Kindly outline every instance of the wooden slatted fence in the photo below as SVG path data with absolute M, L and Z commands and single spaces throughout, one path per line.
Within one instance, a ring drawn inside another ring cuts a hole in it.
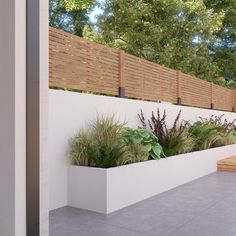
M 55 87 L 86 91 L 109 95 L 133 98 L 154 101 L 163 101 L 172 103 L 205 108 L 212 108 L 221 110 L 232 111 L 236 106 L 236 91 L 222 87 L 183 73 L 128 54 L 120 50 L 116 50 L 90 41 L 68 33 L 50 27 L 49 38 L 49 45 L 50 86 Z

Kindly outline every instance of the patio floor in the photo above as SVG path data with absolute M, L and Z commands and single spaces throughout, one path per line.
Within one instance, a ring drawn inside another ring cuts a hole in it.
M 68 207 L 66 207 L 50 212 L 50 236 L 149 236 L 229 236 L 236 236 L 236 173 L 229 173 L 219 172 L 207 176 L 164 193 L 106 216 L 106 215 L 91 212 Z

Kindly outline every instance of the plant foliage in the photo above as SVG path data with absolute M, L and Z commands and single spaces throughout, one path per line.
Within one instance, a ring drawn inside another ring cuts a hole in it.
M 165 157 L 163 150 L 161 146 L 158 142 L 158 140 L 156 136 L 147 130 L 145 129 L 135 129 L 127 128 L 124 133 L 123 137 L 126 144 L 131 147 L 136 146 L 136 145 L 141 146 L 144 151 L 145 154 L 142 154 L 142 160 L 154 159 L 155 160 Z
M 96 120 L 89 125 L 88 130 L 82 131 L 77 135 L 74 138 L 71 142 L 69 155 L 73 165 L 78 165 L 89 166 L 105 168 L 134 163 L 151 159 L 159 159 L 163 154 L 162 147 L 158 144 L 157 139 L 153 134 L 145 130 L 125 128 L 125 123 L 122 123 L 114 118 L 114 116 L 105 117 L 103 116 L 97 116 Z
M 224 119 L 224 115 L 220 116 L 212 116 L 208 119 L 200 117 L 198 121 L 191 125 L 186 121 L 180 120 L 181 112 L 180 110 L 171 127 L 167 129 L 167 116 L 165 110 L 162 116 L 158 108 L 156 114 L 153 111 L 151 118 L 146 120 L 144 116 L 143 111 L 138 115 L 143 128 L 134 129 L 125 127 L 125 123 L 115 119 L 114 115 L 112 116 L 97 116 L 96 120 L 90 123 L 87 130 L 80 131 L 71 141 L 69 154 L 72 164 L 76 165 L 107 168 L 139 162 L 146 161 L 152 159 L 156 160 L 162 158 L 175 155 L 227 145 L 236 143 L 236 120 L 230 121 Z
M 89 125 L 88 130 L 81 132 L 75 136 L 71 143 L 69 156 L 72 161 L 72 164 L 79 165 L 91 166 L 105 168 L 116 166 L 119 159 L 125 159 L 126 153 L 127 152 L 123 143 L 122 137 L 122 133 L 125 123 L 122 123 L 115 119 L 114 115 L 107 117 L 101 116 L 97 116 L 96 120 Z
M 234 119 L 231 123 L 225 119 L 223 119 L 223 115 L 221 116 L 212 116 L 208 119 L 200 117 L 200 120 L 196 122 L 192 125 L 190 127 L 190 131 L 195 138 L 195 140 L 196 140 L 194 149 L 195 151 L 200 150 L 208 149 L 214 147 L 222 146 L 232 144 L 234 144 L 236 140 L 235 131 L 235 121 Z
M 122 144 L 118 142 L 115 143 L 111 145 L 107 144 L 101 144 L 97 146 L 92 146 L 91 144 L 87 145 L 86 150 L 87 154 L 89 158 L 94 164 L 96 167 L 105 168 L 109 168 L 117 166 L 118 162 L 123 156 L 126 152 L 125 146 Z
M 224 11 L 225 15 L 223 21 L 223 27 L 218 31 L 214 33 L 217 38 L 217 43 L 210 43 L 209 51 L 214 52 L 210 55 L 217 64 L 220 69 L 220 75 L 226 78 L 227 80 L 234 81 L 234 85 L 235 87 L 236 75 L 236 0 L 204 0 L 206 7 L 213 9 L 216 13 Z
M 88 166 L 92 165 L 91 164 L 91 162 L 88 156 L 87 150 L 87 146 L 91 143 L 92 139 L 91 134 L 87 132 L 83 131 L 80 131 L 70 142 L 70 146 L 69 155 L 71 162 L 73 165 Z
M 216 11 L 211 8 L 207 8 L 202 0 L 194 0 L 190 1 L 178 0 L 157 0 L 153 1 L 139 0 L 104 0 L 102 3 L 103 12 L 98 19 L 98 23 L 94 29 L 85 28 L 84 35 L 85 37 L 110 46 L 121 49 L 129 53 L 166 66 L 205 79 L 218 83 L 219 70 L 216 64 L 211 57 L 208 46 L 210 41 L 213 45 L 216 40 L 215 33 L 221 29 L 224 16 L 224 9 Z
M 83 31 L 86 26 L 91 24 L 89 16 L 89 13 L 94 6 L 95 4 L 95 0 L 80 1 L 74 0 L 50 0 L 49 11 L 49 25 L 52 27 L 61 29 L 69 32 L 79 36 L 83 36 Z
M 181 112 L 180 110 L 176 118 L 172 127 L 172 128 L 168 129 L 166 123 L 166 111 L 164 111 L 163 116 L 161 116 L 160 111 L 158 108 L 157 111 L 156 116 L 153 111 L 151 117 L 147 122 L 144 116 L 143 112 L 141 109 L 141 114 L 139 114 L 139 118 L 144 129 L 148 129 L 157 137 L 160 144 L 163 148 L 164 152 L 166 156 L 170 156 L 185 153 L 190 152 L 194 146 L 195 141 L 188 129 L 188 122 L 184 121 L 180 121 L 180 118 Z

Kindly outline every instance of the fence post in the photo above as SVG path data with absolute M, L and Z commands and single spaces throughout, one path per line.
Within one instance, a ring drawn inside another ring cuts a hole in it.
M 179 69 L 177 72 L 177 104 L 180 105 L 181 105 L 181 72 Z
M 234 88 L 232 91 L 232 112 L 235 112 L 235 108 L 236 98 L 236 91 Z
M 125 86 L 124 71 L 124 52 L 121 50 L 119 50 L 119 97 L 124 98 L 125 96 Z
M 213 84 L 211 81 L 210 86 L 210 108 L 213 109 L 214 109 L 213 96 L 214 95 L 213 92 Z

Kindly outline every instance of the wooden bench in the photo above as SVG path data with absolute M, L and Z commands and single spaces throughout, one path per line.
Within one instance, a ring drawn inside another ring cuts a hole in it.
M 236 156 L 228 158 L 218 161 L 217 164 L 217 169 L 218 171 L 231 172 L 236 172 Z

